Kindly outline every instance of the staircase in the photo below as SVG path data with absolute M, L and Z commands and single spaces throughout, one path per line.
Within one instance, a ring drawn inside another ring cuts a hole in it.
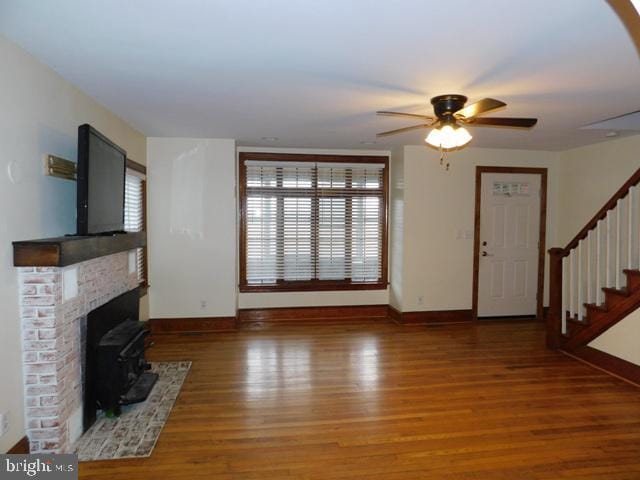
M 639 168 L 566 247 L 550 249 L 550 305 L 547 320 L 547 344 L 549 348 L 574 352 L 588 344 L 640 306 L 640 170 Z

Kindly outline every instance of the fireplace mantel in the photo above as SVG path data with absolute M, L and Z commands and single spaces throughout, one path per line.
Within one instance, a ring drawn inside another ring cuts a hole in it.
M 13 242 L 14 252 L 14 267 L 64 267 L 96 258 L 134 249 L 146 245 L 146 232 L 130 232 L 125 234 L 117 234 L 106 236 L 73 236 L 34 240 Z

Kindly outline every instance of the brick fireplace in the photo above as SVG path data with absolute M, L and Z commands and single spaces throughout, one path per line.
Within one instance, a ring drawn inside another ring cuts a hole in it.
M 121 294 L 138 286 L 134 251 L 123 251 L 62 267 L 19 267 L 19 273 L 25 395 L 25 420 L 32 453 L 68 453 L 83 431 L 82 414 L 83 341 L 85 337 L 87 314 Z

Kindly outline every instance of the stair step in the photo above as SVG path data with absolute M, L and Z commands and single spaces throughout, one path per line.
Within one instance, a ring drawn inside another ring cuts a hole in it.
M 630 293 L 626 287 L 622 287 L 621 289 L 617 289 L 612 287 L 603 287 L 602 289 L 605 293 L 609 293 L 615 295 L 626 297 L 627 297 L 631 294 Z
M 640 270 L 632 269 L 625 269 L 624 272 L 626 276 L 627 280 L 627 286 L 630 291 L 635 291 L 640 289 Z
M 636 276 L 640 276 L 640 270 L 632 269 L 624 269 L 623 272 L 627 275 Z
M 584 305 L 587 309 L 605 313 L 609 311 L 605 304 L 599 305 L 592 303 L 584 303 Z
M 577 314 L 576 316 L 567 318 L 567 330 L 566 335 L 565 333 L 566 338 L 570 338 L 574 335 L 581 331 L 589 325 L 589 321 L 586 317 L 581 320 L 578 319 Z
M 582 320 L 579 320 L 576 315 L 576 317 L 570 317 L 569 316 L 568 321 L 573 323 L 577 325 L 583 326 L 587 326 L 590 324 L 587 318 L 583 318 Z

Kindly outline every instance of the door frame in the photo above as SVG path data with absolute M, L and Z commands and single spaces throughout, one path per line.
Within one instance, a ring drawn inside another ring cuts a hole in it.
M 546 246 L 545 248 L 546 230 L 547 190 L 547 168 L 511 167 L 485 166 L 476 166 L 475 189 L 474 238 L 473 253 L 473 280 L 472 303 L 472 317 L 473 321 L 478 321 L 478 300 L 479 278 L 480 243 L 481 197 L 482 173 L 527 174 L 535 174 L 540 175 L 540 217 L 539 240 L 538 267 L 536 319 L 541 322 L 544 318 L 543 308 Z

